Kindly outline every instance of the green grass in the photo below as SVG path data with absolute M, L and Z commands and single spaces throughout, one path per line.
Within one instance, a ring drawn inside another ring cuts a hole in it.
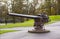
M 30 21 L 26 21 L 23 23 L 17 23 L 13 24 L 15 23 L 10 23 L 6 25 L 0 25 L 0 28 L 8 28 L 19 27 L 29 27 L 33 26 L 34 20 L 28 20 Z M 52 23 L 56 21 L 60 21 L 60 15 L 55 15 L 53 16 L 49 16 L 49 17 L 51 21 L 48 23 Z
M 50 16 L 51 21 L 60 21 L 60 15 L 53 15 L 55 16 Z
M 13 24 L 15 23 L 10 23 L 6 25 L 1 25 L 0 28 L 8 28 L 19 27 L 26 27 L 33 26 L 34 21 L 32 20 L 28 20 L 30 21 L 26 21 L 23 23 L 17 23 Z
M 0 30 L 0 34 L 2 34 L 10 32 L 15 32 L 17 30 Z
M 60 15 L 51 15 L 53 16 L 49 16 L 49 18 L 50 22 L 47 23 L 53 23 L 57 21 L 60 21 Z

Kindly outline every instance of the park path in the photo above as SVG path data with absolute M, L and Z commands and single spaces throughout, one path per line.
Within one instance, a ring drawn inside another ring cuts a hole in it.
M 42 34 L 38 33 L 40 34 L 34 33 L 29 33 L 26 31 L 33 29 L 33 27 L 21 27 L 17 28 L 19 27 L 15 28 L 7 28 L 6 30 L 10 29 L 11 30 L 20 30 L 22 31 L 13 32 L 2 34 L 0 35 L 0 39 L 60 39 L 60 21 L 58 22 L 56 22 L 51 24 L 45 25 L 45 27 L 46 29 L 52 31 L 49 33 L 40 33 Z M 2 28 L 1 30 L 3 30 Z M 4 28 L 4 30 L 5 30 L 5 29 Z

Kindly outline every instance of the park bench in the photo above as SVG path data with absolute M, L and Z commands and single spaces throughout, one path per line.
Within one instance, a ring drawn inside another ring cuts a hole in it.
M 50 31 L 43 28 L 44 24 L 48 22 L 49 18 L 46 14 L 33 15 L 20 14 L 14 13 L 8 13 L 9 16 L 15 16 L 25 18 L 29 18 L 34 19 L 34 29 L 27 32 L 36 33 L 41 33 L 50 32 Z

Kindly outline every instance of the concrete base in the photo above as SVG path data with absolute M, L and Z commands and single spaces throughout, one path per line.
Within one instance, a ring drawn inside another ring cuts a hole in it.
M 47 30 L 30 30 L 27 32 L 32 33 L 47 33 L 51 31 Z

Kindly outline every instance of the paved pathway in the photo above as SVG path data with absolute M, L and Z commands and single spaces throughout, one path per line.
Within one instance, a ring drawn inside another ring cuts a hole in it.
M 23 28 L 25 27 L 17 28 L 12 28 L 13 31 L 13 29 L 16 30 L 23 30 L 21 31 L 13 32 L 7 33 L 0 35 L 0 39 L 60 39 L 60 22 L 57 22 L 52 24 L 46 25 L 45 24 L 46 28 L 45 26 L 46 29 L 52 31 L 49 33 L 38 33 L 40 34 L 34 33 L 28 33 L 27 31 L 32 29 L 34 27 L 27 27 Z M 7 30 L 8 30 L 8 29 L 7 28 Z

